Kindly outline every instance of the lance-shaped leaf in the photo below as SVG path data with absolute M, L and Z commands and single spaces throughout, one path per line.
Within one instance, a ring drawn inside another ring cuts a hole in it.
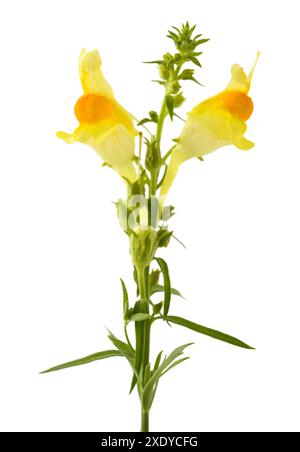
M 129 303 L 129 299 L 127 289 L 125 284 L 123 280 L 121 279 L 122 290 L 123 294 L 123 317 L 125 321 L 127 318 Z
M 162 292 L 164 292 L 164 286 L 159 284 L 156 284 L 158 285 L 152 287 L 151 292 L 151 294 Z M 175 295 L 176 296 L 180 297 L 184 299 L 183 295 L 177 289 L 173 288 L 171 288 L 171 294 Z
M 103 351 L 92 354 L 79 359 L 70 361 L 66 363 L 55 366 L 48 369 L 39 373 L 43 374 L 56 371 L 71 367 L 77 366 L 89 363 L 111 357 L 123 357 L 122 353 L 118 350 L 105 350 L 107 351 Z
M 130 319 L 130 321 L 138 322 L 151 319 L 153 317 L 149 314 L 143 313 L 136 313 L 138 314 L 133 314 Z
M 249 349 L 255 349 L 238 339 L 225 333 L 223 333 L 217 330 L 211 329 L 180 317 L 176 316 L 168 316 L 164 319 L 167 321 L 188 328 L 201 334 L 203 334 L 213 338 L 242 348 Z
M 129 345 L 115 337 L 111 332 L 108 336 L 108 337 L 118 350 L 121 354 L 123 356 L 132 364 L 134 359 L 134 352 Z
M 134 355 L 134 361 L 133 365 L 134 373 L 132 380 L 130 389 L 130 393 L 132 392 L 137 382 L 137 378 L 140 374 L 144 350 L 144 346 L 145 324 L 145 318 L 143 318 L 146 314 L 146 320 L 149 314 L 146 312 L 148 308 L 144 301 L 137 301 L 134 307 L 133 316 L 135 316 L 135 327 L 136 343 L 136 347 Z
M 162 258 L 156 258 L 156 260 L 159 265 L 163 275 L 164 283 L 163 288 L 164 286 L 164 300 L 163 313 L 164 319 L 167 315 L 169 310 L 171 299 L 171 286 L 169 272 L 167 264 Z
M 167 373 L 168 371 L 185 361 L 191 358 L 187 357 L 184 357 L 180 359 L 171 364 L 161 375 L 161 377 Z
M 166 357 L 153 373 L 143 390 L 142 399 L 143 406 L 145 410 L 150 410 L 160 377 L 167 371 L 170 366 L 177 358 L 183 354 L 184 349 L 193 343 L 189 343 L 178 347 L 174 349 L 172 353 Z M 161 355 L 160 353 L 159 358 L 157 358 L 158 362 L 159 362 Z
M 166 95 L 166 96 L 165 100 L 168 112 L 170 116 L 171 120 L 173 120 L 174 106 L 174 97 L 171 95 Z

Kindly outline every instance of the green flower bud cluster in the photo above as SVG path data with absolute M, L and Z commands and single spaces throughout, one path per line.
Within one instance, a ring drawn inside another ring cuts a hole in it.
M 173 54 L 168 52 L 164 54 L 161 60 L 148 61 L 147 63 L 157 64 L 160 78 L 161 79 L 153 81 L 165 87 L 166 97 L 166 103 L 167 111 L 172 120 L 175 108 L 180 107 L 185 100 L 181 90 L 181 81 L 186 80 L 190 80 L 198 84 L 200 84 L 194 76 L 194 69 L 188 68 L 182 70 L 182 66 L 186 63 L 192 63 L 201 68 L 201 64 L 198 57 L 203 53 L 196 48 L 209 40 L 207 39 L 202 39 L 200 34 L 193 36 L 196 26 L 190 26 L 188 22 L 182 25 L 181 29 L 174 27 L 168 33 L 167 37 L 171 39 L 174 42 L 177 52 Z M 145 118 L 143 122 L 154 121 L 152 119 Z

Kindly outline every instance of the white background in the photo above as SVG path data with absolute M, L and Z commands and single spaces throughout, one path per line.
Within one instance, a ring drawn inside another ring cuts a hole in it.
M 300 255 L 299 44 L 297 1 L 191 0 L 153 1 L 53 1 L 10 1 L 0 6 L 1 86 L 0 239 L 1 314 L 0 325 L 1 360 L 0 409 L 0 429 L 6 431 L 136 431 L 140 422 L 137 395 L 128 396 L 130 372 L 126 361 L 116 358 L 48 375 L 38 375 L 38 370 L 109 347 L 105 326 L 122 336 L 120 275 L 124 278 L 134 298 L 127 241 L 119 227 L 112 202 L 125 193 L 123 183 L 107 168 L 101 169 L 101 162 L 92 150 L 82 145 L 68 146 L 54 137 L 56 130 L 71 131 L 76 124 L 72 107 L 81 92 L 77 69 L 78 56 L 82 47 L 99 49 L 103 60 L 103 69 L 121 103 L 139 118 L 150 109 L 159 109 L 163 89 L 149 81 L 157 76 L 155 67 L 141 64 L 143 60 L 156 59 L 172 46 L 165 36 L 168 28 L 186 19 L 198 25 L 201 32 L 212 40 L 203 47 L 202 69 L 197 75 L 206 87 L 186 83 L 185 93 L 189 98 L 181 114 L 203 99 L 221 90 L 228 83 L 231 63 L 239 63 L 249 70 L 259 49 L 262 53 L 250 90 L 256 109 L 249 123 L 247 137 L 256 143 L 255 148 L 247 153 L 228 147 L 208 156 L 203 163 L 193 160 L 184 165 L 170 194 L 177 211 L 173 224 L 177 236 L 188 246 L 186 251 L 175 242 L 161 255 L 168 258 L 173 283 L 183 292 L 188 301 L 173 300 L 172 312 L 237 336 L 256 347 L 256 352 L 239 349 L 178 327 L 155 326 L 153 330 L 153 357 L 162 347 L 166 352 L 183 343 L 196 341 L 189 352 L 193 358 L 162 379 L 151 415 L 151 431 L 299 431 Z M 167 134 L 169 138 L 176 137 L 182 126 L 178 119 Z

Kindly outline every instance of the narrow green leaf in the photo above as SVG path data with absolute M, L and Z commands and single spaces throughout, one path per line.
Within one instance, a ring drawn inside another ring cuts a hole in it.
M 191 77 L 191 79 L 190 80 L 194 82 L 200 86 L 204 87 L 202 86 L 205 86 L 199 82 L 195 77 Z
M 192 79 L 195 71 L 192 69 L 187 69 L 183 70 L 181 74 L 180 73 L 178 77 L 182 79 L 183 80 L 188 80 Z
M 99 360 L 111 357 L 119 356 L 119 357 L 124 355 L 117 350 L 105 350 L 107 351 L 103 351 L 92 354 L 79 359 L 70 361 L 66 363 L 55 366 L 43 371 L 39 373 L 42 374 L 56 371 L 71 367 L 77 366 L 90 363 Z
M 138 126 L 140 126 L 146 123 L 152 122 L 152 120 L 148 118 L 144 118 L 138 122 L 137 125 Z
M 123 356 L 127 358 L 130 363 L 132 363 L 134 358 L 134 353 L 130 346 L 124 342 L 115 337 L 111 332 L 108 336 L 108 337 L 115 346 Z
M 134 280 L 136 284 L 136 289 L 137 287 L 136 293 L 137 297 L 139 296 L 139 292 L 138 279 L 137 271 L 135 267 L 134 266 L 133 274 Z
M 177 316 L 168 316 L 164 319 L 169 322 L 186 327 L 201 334 L 203 334 L 213 338 L 236 346 L 247 349 L 254 349 L 254 348 L 234 337 L 216 330 L 212 329 L 206 327 L 185 319 Z
M 166 247 L 169 245 L 171 238 L 173 234 L 173 231 L 170 231 L 165 229 L 161 229 L 158 233 L 158 247 Z
M 132 378 L 130 387 L 129 394 L 130 395 L 135 387 L 135 386 L 137 382 L 137 377 L 135 372 L 134 371 Z
M 168 267 L 166 262 L 161 258 L 155 258 L 162 272 L 164 280 L 164 286 L 163 284 L 164 290 L 164 300 L 163 313 L 164 319 L 167 315 L 169 310 L 171 299 L 171 285 Z
M 172 363 L 161 375 L 161 377 L 167 373 L 167 372 L 181 363 L 191 358 L 189 357 L 184 357 Z
M 160 303 L 154 304 L 152 306 L 153 312 L 153 316 L 154 316 L 160 313 L 163 305 L 163 302 L 158 302 Z
M 165 86 L 165 82 L 161 80 L 152 80 L 152 82 L 160 84 L 161 86 Z
M 163 63 L 163 60 L 155 60 L 151 61 L 143 61 L 144 64 L 159 64 Z
M 168 31 L 169 35 L 166 36 L 172 39 L 177 39 L 177 34 L 172 31 Z
M 155 285 L 157 286 L 152 287 L 151 293 L 153 294 L 155 293 L 164 292 L 164 286 L 159 284 Z M 183 295 L 176 289 L 175 288 L 171 288 L 171 294 L 178 296 L 184 299 Z
M 209 39 L 202 39 L 195 42 L 196 47 L 197 46 L 200 45 L 209 41 Z
M 151 367 L 150 363 L 148 363 L 145 369 L 145 371 L 143 377 L 143 384 L 145 385 L 148 381 L 151 375 Z
M 135 353 L 128 344 L 118 339 L 117 339 L 111 332 L 108 337 L 118 349 L 121 353 L 128 361 L 133 371 L 133 377 L 131 385 L 130 392 L 131 393 L 137 381 L 140 383 L 139 371 L 137 371 L 137 369 L 135 365 Z
M 144 388 L 142 396 L 142 402 L 144 407 L 148 410 L 150 409 L 159 379 L 164 371 L 180 356 L 181 356 L 185 348 L 193 343 L 189 343 L 178 347 L 174 349 L 172 353 L 166 357 L 156 370 L 155 370 L 147 383 Z M 159 358 L 156 360 L 160 359 L 161 354 L 159 354 Z
M 157 356 L 154 366 L 154 369 L 152 370 L 156 371 L 160 364 L 161 358 L 163 351 L 161 351 Z
M 165 102 L 166 100 L 166 104 L 171 120 L 173 120 L 174 104 L 174 97 L 171 95 L 166 95 Z
M 132 392 L 137 382 L 140 373 L 144 349 L 143 351 L 144 337 L 145 330 L 144 327 L 144 322 L 140 321 L 135 321 L 136 348 L 134 355 L 134 361 L 133 365 L 134 373 L 132 380 L 130 389 L 130 393 Z M 135 304 L 133 314 L 137 316 L 141 314 L 143 315 L 147 314 L 146 310 L 147 308 L 144 302 L 138 300 Z
M 151 110 L 150 112 L 149 110 L 149 117 L 153 123 L 154 122 L 157 123 L 158 119 L 158 113 L 155 111 Z
M 152 270 L 152 272 L 150 274 L 150 278 L 149 280 L 150 284 L 150 288 L 156 286 L 158 283 L 159 285 L 160 270 L 158 269 L 156 270 Z
M 200 67 L 202 67 L 199 61 L 196 57 L 190 57 L 190 60 L 196 65 Z
M 123 318 L 126 319 L 127 317 L 128 312 L 129 302 L 128 292 L 125 284 L 123 280 L 121 279 L 120 278 L 121 282 L 123 295 Z
M 171 363 L 178 357 L 183 354 L 183 351 L 189 346 L 194 344 L 192 343 L 186 343 L 188 344 L 184 344 L 176 348 L 163 360 L 162 364 L 158 367 L 157 372 L 157 376 L 159 375 L 166 370 Z
M 130 321 L 138 322 L 150 319 L 153 317 L 149 314 L 143 313 L 136 313 L 131 316 Z

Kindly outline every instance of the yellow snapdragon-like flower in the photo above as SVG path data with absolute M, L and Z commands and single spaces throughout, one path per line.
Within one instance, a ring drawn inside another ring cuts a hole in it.
M 249 150 L 255 145 L 244 136 L 247 128 L 246 122 L 250 117 L 253 111 L 253 104 L 252 100 L 248 95 L 252 77 L 259 55 L 257 53 L 257 58 L 250 73 L 246 75 L 242 67 L 236 64 L 231 67 L 232 77 L 228 85 L 225 90 L 199 104 L 189 113 L 182 132 L 172 153 L 170 162 L 164 182 L 161 189 L 161 197 L 166 196 L 176 176 L 180 165 L 185 161 L 194 157 L 201 157 L 216 150 L 221 147 L 233 144 L 238 148 L 244 150 Z
M 79 74 L 84 93 L 78 100 L 74 108 L 75 115 L 80 124 L 71 134 L 63 132 L 57 132 L 57 137 L 64 139 L 68 143 L 80 142 L 91 146 L 105 162 L 130 182 L 134 182 L 137 178 L 136 170 L 133 164 L 135 139 L 137 132 L 134 127 L 132 117 L 116 100 L 112 89 L 106 80 L 101 70 L 101 59 L 97 50 L 86 52 L 84 49 L 81 53 L 79 63 Z

